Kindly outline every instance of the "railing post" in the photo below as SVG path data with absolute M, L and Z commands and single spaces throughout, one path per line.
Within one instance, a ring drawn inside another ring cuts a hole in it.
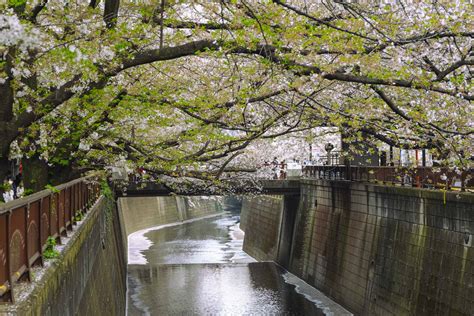
M 75 200 L 74 202 L 75 194 L 75 185 L 74 185 L 70 187 L 69 199 L 70 211 L 70 226 L 72 230 L 73 225 L 75 225 L 76 224 L 75 219 Z
M 415 175 L 416 187 L 419 188 L 420 188 L 421 185 L 420 182 L 419 168 L 418 166 L 415 170 Z
M 85 188 L 84 188 L 86 196 L 85 202 L 87 210 L 89 210 L 90 206 L 90 194 L 89 189 L 90 191 L 89 183 L 85 183 Z
M 53 220 L 52 215 L 54 206 L 56 214 L 56 218 L 55 223 L 57 228 L 59 226 L 58 221 L 57 205 L 53 205 L 57 203 L 55 196 L 56 193 L 51 193 L 49 196 L 49 236 L 53 236 Z M 59 231 L 58 234 L 59 236 Z
M 52 218 L 51 213 L 52 213 L 53 195 L 55 193 L 50 193 L 49 198 L 49 202 L 48 219 L 48 227 L 49 229 L 48 236 L 52 236 L 53 235 L 52 230 Z
M 345 170 L 345 176 L 346 180 L 351 181 L 352 181 L 352 179 L 351 168 L 349 159 L 345 158 L 344 160 Z
M 38 229 L 39 235 L 38 244 L 40 256 L 40 262 L 41 266 L 44 266 L 43 251 L 42 239 L 43 231 L 42 222 L 43 204 L 43 200 L 44 198 L 42 197 L 39 202 L 39 214 L 38 219 L 39 217 Z
M 7 264 L 6 262 L 8 277 L 8 281 L 10 289 L 10 294 L 11 302 L 15 304 L 14 294 L 12 274 L 11 267 L 11 248 L 10 244 L 11 228 L 11 215 L 12 211 L 11 208 L 8 212 L 7 217 L 7 244 L 6 242 L 7 248 Z
M 29 235 L 28 224 L 30 213 L 30 203 L 28 203 L 24 210 L 25 214 L 25 252 L 24 250 L 26 262 L 27 274 L 28 281 L 32 282 L 31 281 L 30 273 L 29 254 L 29 250 L 28 252 L 29 244 Z
M 60 211 L 61 195 L 61 191 L 54 194 L 55 196 L 55 207 L 57 223 L 57 227 L 58 243 L 61 244 L 62 244 L 61 235 L 61 220 Z
M 73 228 L 73 223 L 74 219 L 73 212 L 74 214 L 73 205 L 74 186 L 74 184 L 66 189 L 67 197 L 67 202 L 69 217 L 69 225 L 65 228 L 72 230 Z

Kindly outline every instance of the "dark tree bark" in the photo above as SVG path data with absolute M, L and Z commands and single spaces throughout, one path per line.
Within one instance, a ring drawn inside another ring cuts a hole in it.
M 96 8 L 100 1 L 98 0 L 91 0 L 89 4 L 89 7 L 94 8 Z
M 49 183 L 55 186 L 80 178 L 82 175 L 80 170 L 76 168 L 72 165 L 67 165 L 69 166 L 54 166 L 50 168 L 49 169 Z
M 3 84 L 0 84 L 0 124 L 10 121 L 13 117 L 13 107 L 14 99 L 13 90 L 11 85 L 11 81 L 13 78 L 12 71 L 11 73 L 13 59 L 15 54 L 15 49 L 11 48 L 7 52 L 3 69 L 8 76 Z
M 46 7 L 48 0 L 42 0 L 35 6 L 31 12 L 29 19 L 31 22 L 36 23 L 37 16 L 39 15 L 42 10 Z
M 0 85 L 0 124 L 4 122 L 7 122 L 11 120 L 13 116 L 11 104 L 13 104 L 13 92 L 10 85 L 10 79 L 7 79 L 5 83 L 6 84 Z
M 33 192 L 37 192 L 43 190 L 49 181 L 48 174 L 48 167 L 47 163 L 36 155 L 32 157 L 27 159 L 26 158 L 22 159 L 23 171 L 23 182 L 25 190 L 32 190 Z
M 10 122 L 13 118 L 13 107 L 14 99 L 13 90 L 11 85 L 11 81 L 13 77 L 11 71 L 12 63 L 15 53 L 15 49 L 11 48 L 6 55 L 5 61 L 3 69 L 8 76 L 4 83 L 0 85 L 0 186 L 3 182 L 10 173 L 10 166 L 8 157 L 10 142 L 8 139 L 11 132 L 11 126 Z M 3 199 L 4 190 L 0 187 L 0 199 Z
M 120 1 L 118 0 L 105 0 L 105 4 L 104 13 L 103 17 L 107 27 L 108 29 L 115 27 L 117 20 L 119 7 L 120 5 Z
M 363 141 L 347 142 L 346 138 L 350 135 L 350 130 L 342 130 L 341 133 L 341 147 L 342 151 L 346 152 L 351 158 L 350 164 L 357 166 L 379 166 L 379 162 L 378 149 L 374 144 L 369 141 L 365 141 L 365 139 L 370 138 L 368 134 L 363 132 L 362 135 Z M 351 145 L 355 148 L 356 152 L 353 152 L 350 148 Z M 374 153 L 369 153 L 371 149 Z
M 5 157 L 0 157 L 0 197 L 0 201 L 3 201 L 3 192 L 4 194 L 3 186 L 1 186 L 9 173 L 10 172 L 9 163 L 8 159 Z

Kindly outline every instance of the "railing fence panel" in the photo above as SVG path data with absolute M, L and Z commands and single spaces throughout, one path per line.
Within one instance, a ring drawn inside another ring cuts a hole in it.
M 460 171 L 452 168 L 442 167 L 419 167 L 415 168 L 401 167 L 384 167 L 349 166 L 310 165 L 303 168 L 303 176 L 311 178 L 337 180 L 346 180 L 368 182 L 375 182 L 385 184 L 423 188 L 443 189 L 447 190 L 455 188 L 465 191 L 466 187 L 470 187 L 474 186 L 474 177 L 472 169 Z
M 91 181 L 87 178 L 83 178 L 58 186 L 58 192 L 47 190 L 39 192 L 27 197 L 4 204 L 0 208 L 0 303 L 12 302 L 15 282 L 25 279 L 30 281 L 30 266 L 43 263 L 43 252 L 47 245 L 50 236 L 60 241 L 60 236 L 66 234 L 67 229 L 72 229 L 72 225 L 76 224 L 75 218 L 79 211 L 85 212 L 93 205 L 100 195 L 100 188 L 97 181 Z

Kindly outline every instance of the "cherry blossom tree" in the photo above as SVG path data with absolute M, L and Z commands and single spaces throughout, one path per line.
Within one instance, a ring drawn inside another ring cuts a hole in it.
M 0 7 L 0 178 L 4 177 L 8 169 L 8 157 L 23 157 L 25 177 L 35 190 L 41 189 L 48 181 L 61 182 L 87 169 L 96 169 L 122 161 L 132 170 L 139 166 L 156 175 L 171 177 L 189 176 L 210 180 L 239 169 L 238 161 L 247 147 L 257 140 L 262 141 L 290 133 L 307 131 L 317 126 L 340 129 L 348 143 L 368 142 L 383 143 L 402 148 L 429 148 L 461 167 L 468 168 L 473 149 L 472 106 L 473 25 L 471 4 L 467 1 L 420 3 L 397 2 L 391 5 L 368 5 L 337 1 L 222 1 L 126 1 L 10 0 Z

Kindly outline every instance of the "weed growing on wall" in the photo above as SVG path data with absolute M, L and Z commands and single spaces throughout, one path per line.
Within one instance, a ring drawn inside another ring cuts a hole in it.
M 75 215 L 74 220 L 77 222 L 81 221 L 84 217 L 83 211 L 82 213 L 81 211 L 79 212 Z
M 112 228 L 113 224 L 113 212 L 115 204 L 113 194 L 113 192 L 109 185 L 107 181 L 104 180 L 100 182 L 101 188 L 101 193 L 104 197 L 106 200 L 105 208 L 106 226 L 107 231 L 110 232 Z
M 34 190 L 32 189 L 25 189 L 23 193 L 23 196 L 28 196 L 34 193 Z
M 56 239 L 50 236 L 49 238 L 48 236 L 47 243 L 46 241 L 47 246 L 43 253 L 43 257 L 46 259 L 54 259 L 58 257 L 59 256 L 59 252 L 55 249 L 56 243 Z
M 10 183 L 6 182 L 2 184 L 0 182 L 0 190 L 2 190 L 6 192 L 7 191 L 13 190 L 12 189 L 12 185 Z
M 102 180 L 100 184 L 101 186 L 101 194 L 106 198 L 110 200 L 113 200 L 113 194 L 112 190 L 109 186 L 107 182 L 108 181 Z
M 45 189 L 49 189 L 52 193 L 58 193 L 61 191 L 59 190 L 54 186 L 49 184 L 48 183 L 45 187 Z

